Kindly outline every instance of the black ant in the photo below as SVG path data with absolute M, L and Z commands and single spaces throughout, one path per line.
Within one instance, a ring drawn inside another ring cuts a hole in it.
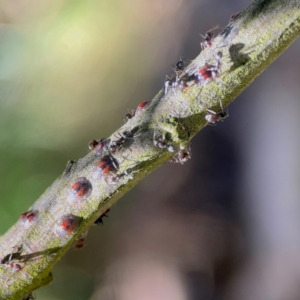
M 23 251 L 23 247 L 21 244 L 20 246 L 16 246 L 12 248 L 16 248 L 16 251 L 6 255 L 2 260 L 1 258 L 1 264 L 5 264 L 4 265 L 9 267 L 14 273 L 23 269 L 23 267 L 21 264 L 13 262 L 11 262 L 15 260 L 19 261 L 23 261 L 22 253 Z
M 108 217 L 108 212 L 109 214 L 110 209 L 108 209 L 101 215 L 100 216 L 94 223 L 96 225 L 103 225 L 103 219 L 104 217 Z
M 112 141 L 109 146 L 109 151 L 113 154 L 115 154 L 117 150 L 121 148 L 127 139 L 128 140 L 133 139 L 139 134 L 136 132 L 129 131 L 125 131 L 121 133 L 118 133 L 120 137 L 119 138 L 119 139 Z

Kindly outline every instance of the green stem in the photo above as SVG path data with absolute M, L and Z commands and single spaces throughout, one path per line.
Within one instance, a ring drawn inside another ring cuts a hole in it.
M 212 47 L 207 48 L 184 70 L 190 75 L 197 73 L 206 63 L 216 65 L 216 54 L 222 52 L 221 64 L 218 77 L 203 87 L 192 80 L 188 81 L 189 87 L 183 91 L 178 88 L 170 88 L 166 96 L 161 90 L 146 110 L 133 118 L 110 137 L 116 141 L 118 132 L 133 131 L 138 133 L 133 140 L 128 139 L 123 146 L 114 156 L 119 163 L 119 173 L 132 168 L 132 174 L 123 176 L 116 184 L 110 184 L 97 176 L 96 165 L 107 152 L 96 154 L 94 150 L 78 161 L 68 166 L 66 171 L 45 192 L 33 205 L 32 209 L 40 211 L 37 220 L 27 226 L 20 220 L 0 239 L 0 258 L 2 259 L 12 252 L 17 245 L 23 245 L 21 256 L 25 259 L 19 263 L 25 266 L 22 270 L 15 272 L 6 264 L 0 264 L 0 299 L 19 299 L 33 290 L 51 281 L 51 271 L 54 265 L 71 246 L 78 237 L 102 214 L 143 178 L 170 159 L 173 154 L 164 149 L 154 147 L 153 140 L 154 135 L 165 135 L 168 141 L 177 151 L 188 144 L 191 138 L 206 125 L 205 117 L 208 108 L 220 112 L 220 102 L 224 108 L 232 101 L 300 35 L 300 0 L 289 1 L 279 0 L 256 0 L 249 7 L 234 18 L 228 25 L 213 41 Z M 81 204 L 69 203 L 71 184 L 79 177 L 87 177 L 93 186 L 92 194 Z M 68 236 L 56 236 L 54 228 L 63 215 L 76 215 L 80 220 L 79 226 Z

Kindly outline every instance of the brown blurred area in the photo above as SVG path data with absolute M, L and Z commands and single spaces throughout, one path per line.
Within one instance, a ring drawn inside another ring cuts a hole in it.
M 298 111 L 300 107 L 299 41 L 297 41 L 254 82 L 229 108 L 230 117 L 216 127 L 206 127 L 192 142 L 192 159 L 184 165 L 168 163 L 145 179 L 114 206 L 102 226 L 92 228 L 83 250 L 70 250 L 54 269 L 55 282 L 35 292 L 38 299 L 171 300 L 259 300 L 300 299 L 300 209 L 299 192 L 300 168 L 299 164 L 300 144 Z M 192 60 L 200 51 L 200 35 L 216 25 L 225 26 L 231 15 L 247 7 L 251 1 L 214 0 L 210 1 L 182 0 L 163 1 L 37 0 L 1 0 L 0 5 L 0 196 L 0 229 L 3 234 L 63 170 L 67 161 L 85 155 L 89 140 L 107 136 L 122 124 L 122 117 L 140 102 L 150 100 L 162 88 L 164 79 L 181 56 Z

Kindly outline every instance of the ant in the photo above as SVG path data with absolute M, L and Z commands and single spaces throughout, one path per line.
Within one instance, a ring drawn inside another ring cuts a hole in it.
M 135 116 L 139 115 L 141 112 L 147 108 L 150 102 L 148 101 L 144 102 L 140 102 L 137 107 L 135 111 L 133 111 L 130 113 L 126 114 L 124 118 L 125 122 L 127 122 Z
M 96 225 L 103 225 L 103 217 L 108 217 L 108 212 L 109 214 L 110 209 L 107 209 L 104 213 L 100 215 L 100 217 L 93 223 Z
M 2 259 L 1 260 L 0 264 L 6 264 L 11 261 L 14 260 L 21 260 L 22 258 L 21 254 L 23 251 L 23 247 L 22 245 L 18 245 L 20 246 L 16 246 L 12 248 L 17 250 L 16 251 L 8 254 Z
M 215 26 L 215 27 L 206 32 L 204 36 L 200 34 L 201 38 L 202 36 L 203 42 L 200 43 L 201 49 L 204 50 L 206 48 L 210 48 L 212 45 L 212 41 L 214 37 L 214 30 L 219 28 L 219 26 Z
M 228 112 L 227 112 L 223 110 L 221 112 L 217 113 L 211 110 L 207 109 L 208 114 L 206 114 L 205 119 L 207 121 L 206 125 L 210 125 L 215 126 L 218 121 L 223 121 L 229 116 Z
M 172 77 L 166 76 L 165 82 L 164 85 L 164 93 L 166 94 L 168 90 L 170 87 L 174 88 L 180 86 L 178 87 L 184 88 L 188 86 L 185 80 L 180 80 L 180 76 L 184 71 L 185 67 L 185 63 L 182 57 L 179 58 L 181 59 L 177 62 L 175 66 L 173 64 L 172 66 L 176 76 L 174 77 L 173 75 Z
M 129 131 L 125 131 L 121 133 L 118 133 L 120 137 L 120 138 L 116 140 L 111 142 L 109 146 L 109 149 L 110 153 L 115 154 L 117 150 L 121 148 L 122 147 L 126 140 L 133 139 L 137 136 L 138 136 L 138 134 L 137 132 Z
M 130 139 L 134 137 L 134 134 L 132 132 L 128 131 L 124 131 L 123 133 L 119 133 L 120 138 L 116 140 L 111 142 L 109 146 L 109 151 L 113 154 L 120 148 L 121 148 L 123 144 L 124 144 L 127 139 Z
M 166 149 L 170 152 L 174 152 L 175 150 L 173 146 L 166 143 L 166 140 L 165 135 L 160 136 L 162 137 L 157 137 L 156 133 L 154 133 L 153 142 L 155 147 L 162 149 Z
M 168 90 L 171 86 L 172 88 L 175 83 L 176 82 L 175 77 L 171 77 L 167 76 L 166 77 L 164 84 L 164 94 L 166 95 L 168 91 Z
M 180 59 L 176 64 L 175 66 L 172 65 L 173 69 L 177 75 L 177 73 L 182 73 L 184 71 L 185 65 L 184 61 L 183 60 L 181 56 Z
M 233 22 L 241 13 L 242 12 L 240 12 L 232 14 L 230 18 L 229 23 Z
M 23 296 L 22 300 L 32 300 L 36 299 L 34 295 L 31 293 L 29 294 L 27 294 L 24 298 Z
M 12 262 L 13 260 L 22 261 L 23 259 L 21 254 L 23 251 L 23 247 L 21 244 L 20 246 L 16 246 L 12 248 L 16 248 L 16 251 L 6 255 L 2 260 L 1 258 L 1 264 L 3 264 L 9 267 L 13 272 L 17 272 L 23 269 L 24 266 L 18 263 Z
M 187 147 L 181 150 L 174 156 L 173 155 L 173 160 L 171 162 L 179 163 L 183 164 L 189 160 L 190 158 L 191 160 L 191 150 L 190 146 Z
M 184 88 L 188 86 L 186 82 L 186 80 L 182 80 L 182 75 L 180 79 L 180 77 L 183 73 L 186 74 L 184 71 L 185 67 L 185 62 L 184 62 L 182 57 L 180 57 L 180 59 L 173 68 L 174 71 L 176 75 L 175 80 L 173 81 L 171 86 L 173 87 L 177 87 L 178 86 L 182 88 Z
M 93 139 L 93 140 L 89 142 L 88 146 L 89 150 L 93 150 L 98 144 L 99 142 L 97 140 Z
M 203 43 L 202 41 L 200 44 L 203 51 L 204 49 L 212 46 L 212 40 L 214 36 L 214 32 L 211 30 L 212 31 L 207 31 L 204 36 L 200 34 L 200 35 L 203 39 Z
M 94 139 L 88 144 L 89 150 L 92 150 L 96 148 L 98 153 L 100 152 L 106 147 L 107 143 L 109 143 L 110 140 L 109 139 L 101 138 L 100 140 L 96 140 Z
M 84 245 L 86 238 L 86 237 L 88 233 L 89 229 L 88 229 L 80 235 L 76 242 L 75 246 L 77 249 L 81 249 Z
M 126 123 L 127 122 L 135 116 L 135 112 L 133 109 L 132 111 L 126 114 L 123 118 L 124 122 Z
M 132 173 L 132 169 L 130 168 L 126 170 L 120 174 L 114 175 L 116 176 L 111 176 L 108 180 L 109 183 L 114 184 L 118 183 L 119 181 L 122 177 L 130 175 Z

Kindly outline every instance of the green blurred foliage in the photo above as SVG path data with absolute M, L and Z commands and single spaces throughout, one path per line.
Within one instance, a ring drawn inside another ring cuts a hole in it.
M 118 1 L 30 0 L 25 3 L 6 0 L 0 3 L 1 26 L 0 33 L 0 152 L 2 183 L 0 187 L 2 198 L 0 204 L 5 215 L 1 218 L 0 229 L 2 233 L 15 221 L 20 212 L 29 207 L 41 192 L 62 172 L 67 161 L 83 156 L 87 150 L 86 146 L 89 140 L 107 136 L 122 124 L 122 116 L 138 103 L 152 98 L 149 81 L 166 65 L 164 59 L 169 56 L 168 50 L 175 45 L 179 45 L 183 37 L 178 35 L 176 30 L 182 21 L 177 20 L 177 24 L 168 23 L 168 18 L 172 18 L 180 11 L 181 17 L 185 11 L 181 8 L 182 1 L 176 1 L 162 5 L 159 1 Z M 172 33 L 177 36 L 172 40 Z
M 165 73 L 179 56 L 179 47 L 189 26 L 183 26 L 188 9 L 183 8 L 181 0 L 167 2 L 151 1 L 49 0 L 36 0 L 20 1 L 2 0 L 0 4 L 0 170 L 1 177 L 0 192 L 0 232 L 4 233 L 18 218 L 21 213 L 27 210 L 43 192 L 63 171 L 68 160 L 77 159 L 87 153 L 87 145 L 90 140 L 107 136 L 122 124 L 122 117 L 128 110 L 136 107 L 138 102 L 150 100 L 153 96 L 153 78 L 158 78 L 159 86 L 154 87 L 155 92 L 162 87 Z M 92 290 L 91 280 L 90 276 L 81 276 L 84 270 L 71 271 L 66 261 L 55 273 L 56 283 L 38 291 L 43 299 L 87 299 Z M 91 244 L 84 255 L 75 253 L 75 262 L 81 257 L 84 262 L 93 250 Z M 175 23 L 171 22 L 178 13 L 181 17 Z M 108 247 L 104 246 L 100 250 L 105 252 Z M 171 50 L 174 59 L 170 58 Z M 104 259 L 101 253 L 99 260 Z M 97 238 L 105 239 L 97 234 Z

